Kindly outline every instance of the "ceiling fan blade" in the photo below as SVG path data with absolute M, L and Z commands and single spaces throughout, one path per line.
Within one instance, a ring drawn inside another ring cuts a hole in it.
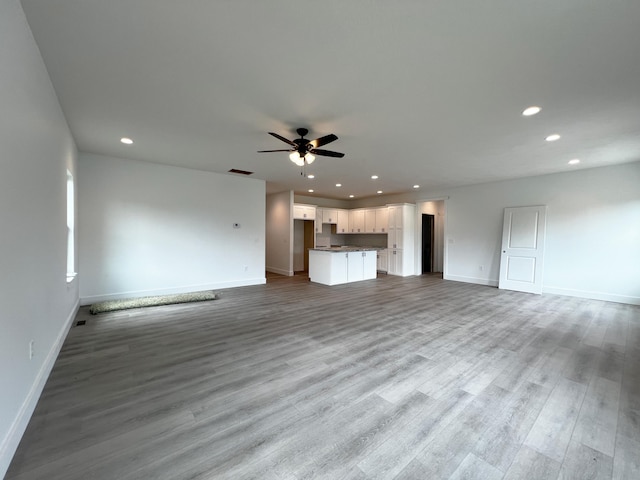
M 276 150 L 269 150 L 259 151 L 256 153 L 260 153 L 277 152 L 290 152 L 293 150 L 289 149 L 278 149 Z
M 288 144 L 292 146 L 297 147 L 297 146 L 293 141 L 289 140 L 282 136 L 278 134 L 273 132 L 269 132 L 269 134 Z
M 311 141 L 307 143 L 314 149 L 332 142 L 338 139 L 337 135 L 332 134 L 328 134 L 330 135 L 327 135 Z
M 341 158 L 346 154 L 342 153 L 333 151 L 318 149 L 312 149 L 308 151 L 315 155 L 334 157 Z

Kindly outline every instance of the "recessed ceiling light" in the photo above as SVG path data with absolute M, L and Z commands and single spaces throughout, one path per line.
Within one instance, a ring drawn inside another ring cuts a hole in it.
M 133 144 L 133 140 L 127 137 L 124 137 L 120 139 L 121 143 L 129 145 Z
M 545 138 L 546 141 L 551 142 L 559 140 L 562 137 L 558 134 L 551 134 Z
M 536 114 L 540 112 L 541 110 L 541 108 L 537 106 L 531 106 L 527 108 L 522 112 L 523 117 L 524 116 L 531 116 Z
M 355 195 L 351 194 L 350 193 L 349 198 L 354 198 Z
M 580 163 L 580 159 L 573 159 L 569 161 L 568 164 L 573 165 L 579 164 Z
M 377 193 L 377 194 L 381 194 L 384 192 L 382 190 L 378 190 Z
M 313 189 L 309 189 L 308 191 L 309 193 L 313 193 L 315 191 Z
M 420 185 L 416 185 L 418 184 L 412 186 L 414 187 L 412 188 L 416 189 L 420 188 Z
M 338 187 L 342 187 L 342 184 L 340 183 L 338 183 L 334 186 Z
M 307 175 L 307 178 L 312 179 L 316 178 L 315 177 L 315 175 L 314 174 L 311 174 Z
M 374 179 L 375 180 L 379 178 L 378 175 L 373 175 L 372 174 L 371 179 Z

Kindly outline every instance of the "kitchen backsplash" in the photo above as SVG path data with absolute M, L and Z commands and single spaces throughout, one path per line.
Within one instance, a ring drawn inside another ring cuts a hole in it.
M 332 233 L 336 227 L 329 224 L 323 224 L 322 233 L 318 232 L 316 235 L 316 246 L 360 246 L 383 247 L 387 247 L 387 234 L 340 234 Z

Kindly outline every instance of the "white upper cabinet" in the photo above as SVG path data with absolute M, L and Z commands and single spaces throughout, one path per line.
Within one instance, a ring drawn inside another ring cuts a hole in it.
M 366 209 L 364 212 L 365 229 L 365 233 L 376 233 L 376 209 Z
M 365 233 L 365 213 L 364 209 L 354 209 L 349 211 L 349 233 Z
M 387 233 L 388 229 L 388 208 L 386 207 L 377 208 L 365 209 L 365 233 Z
M 298 204 L 293 204 L 293 219 L 313 220 L 317 219 L 316 218 L 316 207 L 312 205 Z
M 336 209 L 337 222 L 336 233 L 342 234 L 350 232 L 349 227 L 349 210 L 343 209 Z
M 316 208 L 315 227 L 315 232 L 317 233 L 321 233 L 322 231 L 323 219 L 323 215 L 324 209 L 320 208 Z
M 322 223 L 331 224 L 337 224 L 338 222 L 338 213 L 337 209 L 323 208 L 322 211 Z
M 375 229 L 376 229 L 374 233 L 388 233 L 388 207 L 383 207 L 375 209 Z

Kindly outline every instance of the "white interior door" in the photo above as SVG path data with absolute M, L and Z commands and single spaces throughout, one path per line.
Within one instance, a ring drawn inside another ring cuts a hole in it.
M 547 206 L 532 206 L 530 207 L 521 207 L 505 208 L 500 269 L 499 288 L 538 294 L 542 293 L 542 282 Z

